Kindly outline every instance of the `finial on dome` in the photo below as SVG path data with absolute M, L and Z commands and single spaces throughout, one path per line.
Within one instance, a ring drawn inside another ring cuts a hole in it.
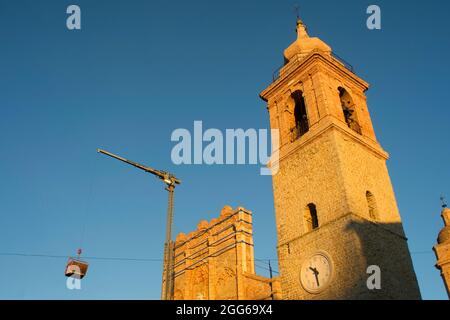
M 444 223 L 449 232 L 450 232 L 450 210 L 447 206 L 447 204 L 444 197 L 442 196 L 440 197 L 442 204 L 442 211 L 441 215 L 444 221 Z
M 298 38 L 298 39 L 305 38 L 309 38 L 309 36 L 307 32 L 307 28 L 305 24 L 303 22 L 300 17 L 299 10 L 299 5 L 295 5 L 294 8 L 295 13 L 296 11 L 296 30 Z
M 297 14 L 297 38 L 284 52 L 284 57 L 285 65 L 291 61 L 291 59 L 296 58 L 296 62 L 297 61 L 304 58 L 313 51 L 316 51 L 323 54 L 331 54 L 332 50 L 325 42 L 316 37 L 309 37 L 306 26 L 300 18 L 298 11 L 298 6 L 295 7 Z
M 445 202 L 445 198 L 446 197 L 442 196 L 440 198 L 442 206 L 443 209 L 444 207 L 444 209 L 448 207 L 446 201 Z

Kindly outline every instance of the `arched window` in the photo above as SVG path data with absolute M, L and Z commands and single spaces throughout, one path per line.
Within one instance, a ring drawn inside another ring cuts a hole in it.
M 354 103 L 352 98 L 348 92 L 344 89 L 344 88 L 340 87 L 338 88 L 339 92 L 340 100 L 345 120 L 349 128 L 350 128 L 359 134 L 362 134 L 361 128 L 358 121 Z
M 305 214 L 304 216 L 306 228 L 306 232 L 309 232 L 313 230 L 318 228 L 319 226 L 317 211 L 317 210 L 315 205 L 311 203 L 310 205 L 309 203 L 305 209 Z
M 302 91 L 295 91 L 291 96 L 294 101 L 295 107 L 294 106 L 295 127 L 293 128 L 294 140 L 299 138 L 309 131 L 309 123 L 306 109 L 306 105 L 304 99 Z
M 373 194 L 369 191 L 367 191 L 366 194 L 366 198 L 368 207 L 369 217 L 374 220 L 376 220 L 378 217 L 378 212 L 375 198 Z

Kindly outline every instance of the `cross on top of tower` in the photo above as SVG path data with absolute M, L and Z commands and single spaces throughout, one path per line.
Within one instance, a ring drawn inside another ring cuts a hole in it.
M 300 9 L 299 5 L 295 4 L 297 5 L 294 5 L 294 10 L 296 14 L 297 21 L 300 20 L 299 9 Z
M 445 200 L 445 198 L 446 197 L 442 196 L 440 198 L 442 206 L 442 208 L 447 208 L 447 204 Z

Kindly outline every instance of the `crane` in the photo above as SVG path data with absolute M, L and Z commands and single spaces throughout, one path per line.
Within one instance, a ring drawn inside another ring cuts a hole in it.
M 126 159 L 101 149 L 97 149 L 98 152 L 121 161 L 126 163 L 153 175 L 162 180 L 166 185 L 165 191 L 166 189 L 168 192 L 168 202 L 166 228 L 166 237 L 164 247 L 163 279 L 161 296 L 163 300 L 173 300 L 174 272 L 173 268 L 174 260 L 174 244 L 172 240 L 173 211 L 174 203 L 174 194 L 175 186 L 181 184 L 181 181 L 172 174 L 168 172 L 154 169 L 140 164 Z

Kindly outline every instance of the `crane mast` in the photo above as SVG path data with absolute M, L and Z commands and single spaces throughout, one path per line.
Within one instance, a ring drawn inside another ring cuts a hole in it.
M 172 240 L 173 214 L 174 208 L 174 194 L 175 186 L 181 184 L 181 181 L 172 174 L 167 172 L 154 169 L 126 159 L 111 153 L 104 150 L 99 149 L 96 151 L 135 167 L 146 172 L 154 175 L 163 181 L 166 185 L 165 191 L 168 191 L 168 202 L 166 224 L 166 236 L 164 248 L 163 278 L 161 299 L 166 300 L 173 300 L 174 276 L 174 243 Z

